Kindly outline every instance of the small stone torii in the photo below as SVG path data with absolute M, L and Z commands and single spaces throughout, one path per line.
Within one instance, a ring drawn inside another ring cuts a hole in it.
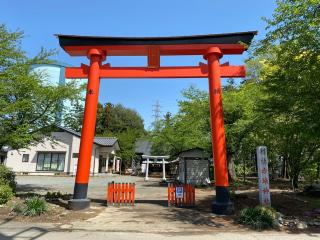
M 141 163 L 146 163 L 145 180 L 146 182 L 149 178 L 148 175 L 149 171 L 149 167 L 150 159 L 154 159 L 154 162 L 152 163 L 162 164 L 162 168 L 163 172 L 162 179 L 164 181 L 166 180 L 165 173 L 165 164 L 170 163 L 164 160 L 167 159 L 169 159 L 170 156 L 158 156 L 146 155 L 142 155 L 142 159 L 147 159 Z M 158 159 L 162 159 L 162 161 L 157 161 Z

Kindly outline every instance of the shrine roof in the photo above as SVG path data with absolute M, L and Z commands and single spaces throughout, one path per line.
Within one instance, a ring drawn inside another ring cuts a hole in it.
M 250 31 L 248 32 L 243 32 L 229 33 L 217 34 L 199 35 L 183 36 L 161 37 L 122 37 L 100 36 L 85 36 L 71 35 L 55 34 L 59 38 L 59 42 L 61 47 L 68 46 L 84 46 L 93 45 L 97 46 L 106 45 L 151 45 L 184 44 L 236 44 L 241 42 L 245 44 L 250 45 L 252 38 L 258 33 L 255 31 Z
M 146 52 L 142 49 L 152 46 L 158 46 L 162 54 L 160 55 L 179 55 L 180 53 L 183 55 L 193 55 L 202 54 L 201 50 L 206 49 L 207 47 L 219 45 L 241 45 L 244 50 L 250 45 L 253 38 L 257 33 L 257 31 L 251 31 L 247 32 L 241 32 L 203 35 L 180 36 L 164 37 L 121 37 L 99 36 L 86 36 L 70 35 L 56 34 L 59 40 L 59 43 L 62 48 L 71 55 L 77 56 L 81 55 L 85 55 L 85 51 L 93 47 L 97 47 L 108 52 L 108 55 L 146 55 Z M 240 54 L 243 52 L 238 52 L 232 53 L 231 50 L 229 54 Z M 173 51 L 174 50 L 179 49 L 180 52 Z M 182 51 L 182 46 L 185 51 Z M 191 46 L 196 46 L 193 48 L 189 46 Z M 132 51 L 128 51 L 129 48 Z

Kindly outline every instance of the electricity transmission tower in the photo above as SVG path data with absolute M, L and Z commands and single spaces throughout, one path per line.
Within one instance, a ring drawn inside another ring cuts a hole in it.
M 153 115 L 152 115 L 154 118 L 154 126 L 156 127 L 158 124 L 160 120 L 161 108 L 161 106 L 158 100 L 157 100 L 155 104 L 151 106 L 153 106 Z

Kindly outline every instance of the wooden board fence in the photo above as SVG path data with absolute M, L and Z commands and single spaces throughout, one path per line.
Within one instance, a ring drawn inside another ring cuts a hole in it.
M 133 183 L 117 183 L 111 182 L 113 183 L 108 183 L 107 195 L 107 199 L 108 205 L 134 205 L 135 201 L 135 184 Z
M 195 187 L 190 184 L 178 184 L 169 183 L 168 186 L 168 206 L 187 207 L 194 207 L 195 205 Z M 182 187 L 183 189 L 183 194 L 182 198 L 177 198 L 176 193 L 176 188 L 178 187 Z

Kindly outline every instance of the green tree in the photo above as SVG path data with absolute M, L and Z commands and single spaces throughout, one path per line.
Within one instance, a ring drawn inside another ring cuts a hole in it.
M 48 59 L 54 52 L 48 52 L 42 49 L 38 55 L 32 58 L 27 57 L 26 53 L 21 48 L 21 41 L 23 37 L 23 31 L 10 32 L 5 25 L 0 25 L 0 135 L 2 136 L 0 142 L 0 148 L 6 144 L 14 148 L 24 147 L 32 142 L 40 139 L 42 135 L 47 133 L 53 125 L 57 124 L 57 116 L 61 109 L 61 102 L 66 99 L 75 99 L 78 95 L 78 89 L 72 84 L 67 84 L 63 86 L 54 86 L 49 84 L 44 73 L 37 73 L 30 70 L 32 65 L 51 62 Z
M 80 98 L 78 99 L 76 99 L 70 102 L 71 106 L 71 108 L 69 108 L 65 111 L 64 115 L 63 120 L 64 125 L 69 128 L 74 130 L 75 131 L 80 132 L 82 127 L 83 117 L 84 111 L 84 107 L 83 103 L 84 99 Z
M 311 165 L 318 153 L 320 141 L 320 124 L 319 120 L 320 116 L 319 106 L 320 100 L 320 27 L 320 0 L 303 0 L 295 1 L 287 0 L 277 1 L 277 7 L 273 15 L 272 19 L 267 19 L 268 26 L 267 28 L 268 32 L 264 40 L 261 42 L 254 55 L 255 59 L 260 59 L 263 65 L 259 74 L 262 81 L 264 95 L 267 96 L 259 104 L 259 110 L 262 116 L 261 123 L 264 127 L 265 133 L 265 138 L 274 139 L 271 143 L 271 148 L 284 158 L 288 165 L 289 174 L 294 188 L 298 187 L 298 178 L 302 171 Z
M 199 147 L 204 149 L 210 154 L 212 154 L 210 119 L 209 98 L 207 91 L 202 91 L 192 86 L 182 92 L 183 100 L 179 101 L 179 112 L 175 115 L 167 114 L 160 122 L 160 128 L 152 132 L 153 150 L 154 154 L 169 154 L 174 156 L 181 151 L 195 147 Z M 234 164 L 238 164 L 249 158 L 256 146 L 257 137 L 254 131 L 256 115 L 254 108 L 259 95 L 259 85 L 253 80 L 248 79 L 240 85 L 235 85 L 233 81 L 229 80 L 227 85 L 223 89 L 223 95 L 224 117 L 229 167 L 230 176 L 234 179 L 236 178 L 235 168 Z
M 96 133 L 101 134 L 108 132 L 116 133 L 123 132 L 133 129 L 138 130 L 144 133 L 144 125 L 143 120 L 139 114 L 134 110 L 127 108 L 120 104 L 114 105 L 110 103 L 106 103 L 104 106 L 100 104 L 98 106 L 97 120 Z
M 227 154 L 229 165 L 229 171 L 232 178 L 236 178 L 235 172 L 230 171 L 235 167 L 234 164 L 242 167 L 241 173 L 242 171 L 244 182 L 245 180 L 246 174 L 250 169 L 246 168 L 248 164 L 250 167 L 254 166 L 252 159 L 256 146 L 259 144 L 259 138 L 257 135 L 257 129 L 256 125 L 260 123 L 256 121 L 258 114 L 255 110 L 255 105 L 257 101 L 259 101 L 261 91 L 258 83 L 253 79 L 248 78 L 238 86 L 231 83 L 226 85 L 223 92 L 223 99 L 224 117 L 227 146 Z
M 224 115 L 227 143 L 228 161 L 246 167 L 248 160 L 254 165 L 250 157 L 254 152 L 257 145 L 267 145 L 271 171 L 279 164 L 279 155 L 283 158 L 294 188 L 298 187 L 298 179 L 300 174 L 320 176 L 320 122 L 319 99 L 320 93 L 320 0 L 278 0 L 276 9 L 271 19 L 266 19 L 268 25 L 266 38 L 258 43 L 247 62 L 248 76 L 244 81 L 237 85 L 231 81 L 224 87 L 223 96 Z M 204 148 L 211 152 L 208 96 L 206 92 L 191 88 L 183 93 L 185 99 L 179 102 L 179 111 L 176 115 L 163 119 L 161 128 L 153 133 L 154 150 L 174 154 L 180 150 L 196 146 Z
M 171 112 L 167 112 L 163 119 L 160 119 L 157 123 L 157 127 L 153 130 L 151 134 L 152 144 L 152 154 L 157 155 L 169 155 L 174 156 L 181 151 L 185 149 L 186 143 L 186 136 L 183 136 L 182 131 L 186 131 L 181 126 L 179 120 L 177 116 L 171 116 Z
M 177 114 L 173 116 L 169 113 L 165 114 L 164 119 L 160 119 L 158 128 L 152 132 L 152 140 L 153 144 L 152 151 L 155 154 L 167 154 L 173 156 L 177 155 L 180 152 L 195 147 L 203 148 L 209 152 L 211 151 L 210 134 L 210 130 L 208 97 L 207 93 L 198 89 L 193 86 L 183 91 L 182 95 L 184 99 L 178 102 L 179 106 L 179 110 Z
M 119 154 L 123 161 L 126 166 L 130 165 L 132 159 L 135 155 L 135 143 L 137 139 L 146 135 L 143 120 L 139 114 L 134 110 L 127 108 L 120 104 L 114 105 L 110 103 L 106 103 L 105 105 L 99 104 L 98 107 L 97 115 L 96 134 L 102 136 L 113 136 L 118 138 L 121 150 Z

